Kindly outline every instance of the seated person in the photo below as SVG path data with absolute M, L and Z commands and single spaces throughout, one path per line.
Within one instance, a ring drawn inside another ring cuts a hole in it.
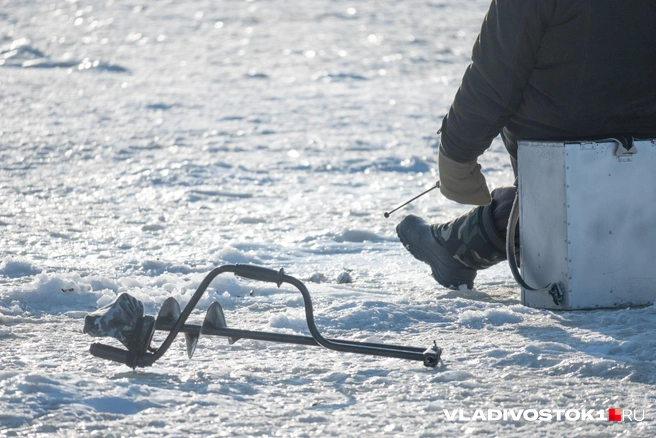
M 623 2 L 603 0 L 494 0 L 484 20 L 481 31 L 473 47 L 472 61 L 465 73 L 450 110 L 442 122 L 438 161 L 441 193 L 448 198 L 460 203 L 479 206 L 449 223 L 430 225 L 415 215 L 406 216 L 397 226 L 397 233 L 404 246 L 413 256 L 429 265 L 434 278 L 444 287 L 457 288 L 464 284 L 471 289 L 478 270 L 487 268 L 506 259 L 505 244 L 507 222 L 516 192 L 516 185 L 489 191 L 477 160 L 499 133 L 508 151 L 517 177 L 517 144 L 519 140 L 558 141 L 622 137 L 655 138 L 656 132 L 656 2 L 645 0 Z

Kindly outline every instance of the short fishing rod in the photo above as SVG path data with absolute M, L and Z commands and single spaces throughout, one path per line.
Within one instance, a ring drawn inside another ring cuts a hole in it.
M 433 190 L 440 187 L 440 181 L 438 180 L 435 185 L 418 195 L 401 205 L 394 209 L 389 212 L 384 212 L 384 217 L 387 218 L 393 213 L 414 201 L 420 197 L 423 196 Z

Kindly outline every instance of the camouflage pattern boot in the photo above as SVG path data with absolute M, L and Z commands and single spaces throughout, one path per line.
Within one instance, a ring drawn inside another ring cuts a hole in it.
M 432 274 L 436 281 L 446 288 L 457 289 L 462 285 L 473 288 L 473 282 L 476 276 L 476 270 L 469 267 L 457 260 L 453 256 L 440 241 L 433 236 L 431 227 L 423 219 L 413 215 L 409 215 L 400 222 L 396 228 L 397 234 L 404 247 L 417 259 L 428 264 L 431 268 Z
M 458 218 L 448 223 L 431 225 L 432 235 L 441 246 L 458 261 L 469 268 L 475 270 L 485 269 L 507 259 L 505 244 L 505 233 L 501 233 L 495 226 L 493 211 L 493 204 L 485 206 L 477 207 Z
M 492 201 L 490 205 L 477 207 L 449 223 L 429 225 L 422 219 L 413 215 L 406 217 L 397 227 L 397 233 L 404 246 L 414 257 L 428 264 L 431 268 L 433 276 L 443 287 L 454 288 L 464 285 L 471 289 L 478 270 L 485 269 L 507 259 L 505 246 L 507 225 L 516 192 L 516 186 L 495 188 L 491 193 Z M 516 245 L 519 241 L 518 229 L 515 238 Z

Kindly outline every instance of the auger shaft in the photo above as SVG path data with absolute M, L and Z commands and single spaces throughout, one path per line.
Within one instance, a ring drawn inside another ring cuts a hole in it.
M 314 338 L 307 336 L 292 335 L 269 332 L 265 332 L 228 328 L 203 328 L 199 325 L 192 325 L 186 324 L 181 327 L 180 333 L 188 333 L 194 335 L 211 335 L 232 338 L 249 339 L 263 341 L 276 342 L 312 346 L 321 346 Z M 327 339 L 329 342 L 346 346 L 353 346 L 358 349 L 350 352 L 381 356 L 423 361 L 425 349 L 414 347 L 410 347 L 333 339 Z M 154 328 L 159 331 L 170 331 L 174 328 L 173 324 L 166 324 L 158 323 Z M 371 347 L 378 350 L 366 350 L 360 351 L 359 346 Z

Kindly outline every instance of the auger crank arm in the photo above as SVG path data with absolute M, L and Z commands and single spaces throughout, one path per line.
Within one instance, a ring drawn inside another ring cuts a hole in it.
M 282 269 L 278 271 L 256 266 L 239 264 L 218 266 L 206 276 L 186 306 L 174 321 L 151 321 L 152 328 L 141 348 L 125 350 L 98 343 L 92 344 L 90 350 L 92 355 L 128 365 L 133 368 L 150 366 L 166 352 L 177 335 L 181 333 L 197 340 L 200 334 L 222 336 L 235 340 L 240 338 L 315 346 L 323 346 L 329 349 L 338 351 L 421 361 L 428 367 L 436 367 L 440 359 L 441 349 L 434 345 L 426 349 L 421 348 L 323 338 L 315 324 L 312 304 L 309 292 L 301 281 L 284 273 Z M 274 283 L 279 287 L 285 282 L 297 288 L 303 296 L 307 324 L 312 337 L 235 329 L 224 327 L 186 324 L 187 319 L 214 278 L 225 272 L 232 272 L 238 276 L 255 280 Z M 169 334 L 156 351 L 149 347 L 153 330 L 169 331 Z

